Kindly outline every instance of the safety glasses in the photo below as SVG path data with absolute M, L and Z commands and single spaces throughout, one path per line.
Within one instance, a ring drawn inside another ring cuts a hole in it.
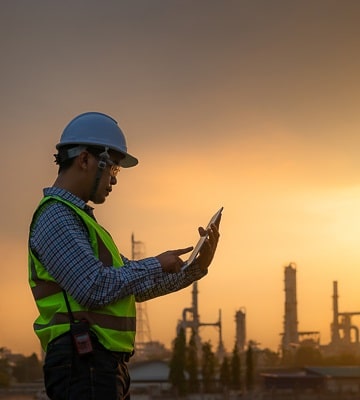
M 110 166 L 110 176 L 115 178 L 119 172 L 120 170 L 120 166 L 110 159 L 107 159 L 105 160 L 106 164 Z
M 108 158 L 103 158 L 99 160 L 98 164 L 98 168 L 101 169 L 105 169 L 106 166 L 110 166 L 110 176 L 115 178 L 120 170 L 120 166 L 112 160 Z

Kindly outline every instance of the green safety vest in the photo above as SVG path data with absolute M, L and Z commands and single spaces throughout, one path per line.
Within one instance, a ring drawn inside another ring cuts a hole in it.
M 82 306 L 67 293 L 71 310 L 76 320 L 86 319 L 90 323 L 90 327 L 104 347 L 112 351 L 125 352 L 132 352 L 134 348 L 136 325 L 136 314 L 135 299 L 132 295 L 97 309 L 88 309 Z M 49 342 L 60 335 L 70 330 L 70 320 L 62 289 L 48 272 L 31 250 L 29 245 L 29 282 L 40 316 L 34 321 L 34 329 L 41 342 L 42 348 L 46 351 Z M 96 258 L 103 262 L 104 266 L 119 268 L 124 265 L 119 252 L 109 233 L 83 210 L 71 203 L 57 196 L 46 196 L 41 201 L 34 215 L 33 221 L 46 201 L 60 201 L 74 210 L 84 223 L 88 230 L 92 249 Z

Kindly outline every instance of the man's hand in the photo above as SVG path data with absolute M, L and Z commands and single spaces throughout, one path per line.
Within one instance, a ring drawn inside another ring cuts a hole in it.
M 208 236 L 204 243 L 202 247 L 199 255 L 195 261 L 199 266 L 202 271 L 208 270 L 207 269 L 211 263 L 215 253 L 219 239 L 220 235 L 219 230 L 220 218 L 216 224 L 212 224 L 209 229 L 205 230 L 205 229 L 199 226 L 199 232 L 201 236 Z
M 194 249 L 192 248 L 194 247 L 188 247 L 183 249 L 171 250 L 167 251 L 157 256 L 156 257 L 160 263 L 162 268 L 164 272 L 172 273 L 176 273 L 180 271 L 184 263 L 180 256 L 189 252 Z
M 207 230 L 201 227 L 198 228 L 200 236 L 207 236 L 199 254 L 194 263 L 198 265 L 201 270 L 205 272 L 211 263 L 215 253 L 220 236 L 219 231 L 220 218 L 215 222 L 217 223 L 211 225 Z M 164 272 L 172 273 L 176 273 L 180 271 L 184 264 L 184 263 L 180 256 L 189 252 L 194 249 L 192 247 L 188 247 L 182 249 L 170 250 L 160 254 L 156 257 L 160 263 L 162 268 Z

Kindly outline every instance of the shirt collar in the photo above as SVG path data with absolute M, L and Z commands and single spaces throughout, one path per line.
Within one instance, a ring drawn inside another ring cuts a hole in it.
M 49 188 L 44 188 L 43 191 L 44 196 L 57 196 L 63 199 L 72 203 L 76 206 L 82 209 L 86 212 L 91 215 L 93 215 L 93 212 L 94 208 L 90 206 L 84 201 L 70 192 L 64 189 L 56 187 L 47 187 Z

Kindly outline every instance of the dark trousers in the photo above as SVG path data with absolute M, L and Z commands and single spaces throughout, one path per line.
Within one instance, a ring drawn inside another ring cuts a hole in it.
M 94 349 L 92 353 L 85 355 L 79 356 L 74 348 L 70 334 L 68 334 L 48 345 L 44 366 L 44 374 L 45 386 L 48 397 L 53 400 L 130 400 L 129 388 L 130 384 L 130 379 L 124 355 L 106 350 L 96 339 L 92 340 Z

